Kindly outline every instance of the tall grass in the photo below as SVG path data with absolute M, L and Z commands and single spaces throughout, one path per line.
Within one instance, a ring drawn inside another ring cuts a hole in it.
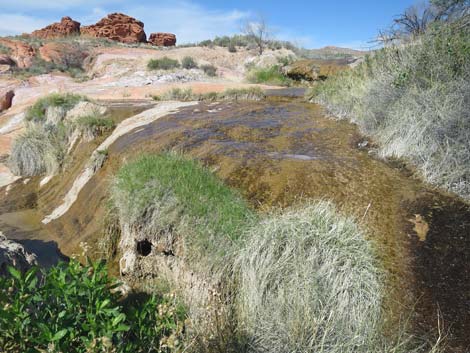
M 114 128 L 114 122 L 110 119 L 100 117 L 96 115 L 82 117 L 72 121 L 66 121 L 64 118 L 67 112 L 79 102 L 89 100 L 85 96 L 67 93 L 65 94 L 53 94 L 39 99 L 27 110 L 25 118 L 27 123 L 25 132 L 14 141 L 9 159 L 9 166 L 14 174 L 24 176 L 30 176 L 46 174 L 52 175 L 58 172 L 64 165 L 68 152 L 78 137 L 83 137 L 87 142 Z
M 263 100 L 266 96 L 263 90 L 258 87 L 247 88 L 227 89 L 222 92 L 209 92 L 200 94 L 196 93 L 195 94 L 191 88 L 184 89 L 178 88 L 174 88 L 166 92 L 159 96 L 154 96 L 153 99 L 158 101 L 163 100 L 190 101 L 248 101 L 246 100 L 256 101 Z
M 55 127 L 51 126 L 48 127 L 38 126 L 28 129 L 14 141 L 9 159 L 9 165 L 12 171 L 15 175 L 28 176 L 42 175 L 43 174 L 52 175 L 59 171 L 65 160 L 68 137 L 65 128 L 63 125 Z
M 410 44 L 386 47 L 368 56 L 363 63 L 353 70 L 344 72 L 316 86 L 309 94 L 308 99 L 324 105 L 336 116 L 349 119 L 358 124 L 362 131 L 377 140 L 381 144 L 380 154 L 384 157 L 404 157 L 418 167 L 420 173 L 427 181 L 452 191 L 466 198 L 470 197 L 470 47 L 470 30 L 468 26 L 461 26 L 458 21 L 450 24 L 436 24 Z
M 336 210 L 328 202 L 320 202 L 289 210 L 282 214 L 275 214 L 261 222 L 253 231 L 245 247 L 239 255 L 237 260 L 240 277 L 240 303 L 241 327 L 246 329 L 254 352 L 373 352 L 374 342 L 379 334 L 383 288 L 379 266 L 372 247 L 352 220 L 338 216 Z

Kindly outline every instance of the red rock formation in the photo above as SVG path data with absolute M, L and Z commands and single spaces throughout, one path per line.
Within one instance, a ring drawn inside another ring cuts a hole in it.
M 76 67 L 81 67 L 84 61 L 89 55 L 89 53 L 80 48 L 80 46 L 75 43 L 69 43 L 51 42 L 44 45 L 39 48 L 39 53 L 42 59 L 48 62 L 52 62 L 58 65 L 62 65 Z
M 156 46 L 175 46 L 176 44 L 176 37 L 174 34 L 168 33 L 152 33 L 149 38 L 149 43 Z
M 27 68 L 31 66 L 33 62 L 36 52 L 34 48 L 28 44 L 24 42 L 17 40 L 13 40 L 2 38 L 0 38 L 0 44 L 9 48 L 11 52 L 9 56 L 14 60 L 19 68 Z
M 52 24 L 42 29 L 32 32 L 31 35 L 33 37 L 45 39 L 49 39 L 58 38 L 64 37 L 72 35 L 80 35 L 80 23 L 71 19 L 70 17 L 63 17 L 60 22 Z
M 14 93 L 12 90 L 10 90 L 6 91 L 0 92 L 0 112 L 1 112 L 8 109 L 12 106 L 12 101 L 15 94 Z
M 146 42 L 146 35 L 144 31 L 144 24 L 136 19 L 121 13 L 113 13 L 104 18 L 94 25 L 88 26 L 83 26 L 81 29 L 81 34 L 85 36 L 96 37 L 101 37 L 125 43 L 133 43 Z

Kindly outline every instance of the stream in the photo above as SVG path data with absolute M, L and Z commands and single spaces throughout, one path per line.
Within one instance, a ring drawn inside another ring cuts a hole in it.
M 69 256 L 78 251 L 79 243 L 85 241 L 95 248 L 100 239 L 106 214 L 107 190 L 112 176 L 122 164 L 141 154 L 173 150 L 182 152 L 200 160 L 229 185 L 240 190 L 253 207 L 262 213 L 311 199 L 330 199 L 345 213 L 355 217 L 377 249 L 381 262 L 389 274 L 388 293 L 385 305 L 395 323 L 413 306 L 417 315 L 412 318 L 417 330 L 436 331 L 439 317 L 453 352 L 465 352 L 470 345 L 470 206 L 458 198 L 425 184 L 400 162 L 379 160 L 373 142 L 363 137 L 353 124 L 328 118 L 320 106 L 282 97 L 285 93 L 272 92 L 266 101 L 252 102 L 201 103 L 180 110 L 134 130 L 116 140 L 109 148 L 107 161 L 83 188 L 76 202 L 65 215 L 47 225 L 41 224 L 40 219 L 58 205 L 96 145 L 85 146 L 75 154 L 75 166 L 39 189 L 40 178 L 32 178 L 26 185 L 21 179 L 9 188 L 0 189 L 0 225 L 6 236 L 19 241 L 28 249 L 38 252 L 41 264 L 48 267 L 64 255 Z M 120 119 L 131 115 L 136 111 L 127 110 Z M 288 94 L 292 96 L 302 95 L 301 91 Z

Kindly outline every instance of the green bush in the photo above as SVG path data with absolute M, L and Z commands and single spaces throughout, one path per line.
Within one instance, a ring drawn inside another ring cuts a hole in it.
M 291 80 L 284 75 L 281 71 L 280 66 L 276 65 L 268 68 L 255 68 L 250 70 L 247 76 L 248 81 L 253 83 L 287 86 L 291 84 Z
M 144 302 L 128 299 L 124 302 L 118 293 L 118 283 L 108 277 L 104 263 L 94 263 L 84 266 L 74 260 L 67 264 L 63 263 L 41 273 L 35 267 L 23 274 L 13 268 L 8 268 L 12 276 L 0 278 L 0 346 L 4 352 L 11 353 L 36 352 L 123 352 L 172 352 L 180 345 L 178 338 L 182 334 L 184 312 L 171 296 L 152 296 Z
M 180 63 L 177 60 L 166 57 L 164 57 L 160 59 L 153 59 L 149 60 L 147 66 L 149 70 L 169 70 L 173 69 L 178 68 L 180 67 Z
M 182 67 L 186 69 L 190 69 L 197 68 L 198 66 L 196 62 L 192 57 L 188 56 L 187 56 L 183 58 L 181 63 Z
M 201 68 L 207 76 L 212 77 L 218 76 L 217 75 L 217 70 L 215 66 L 213 65 L 202 65 Z
M 467 145 L 470 138 L 470 121 L 467 116 L 470 106 L 470 30 L 468 26 L 462 26 L 458 21 L 450 24 L 435 24 L 423 35 L 410 44 L 386 47 L 366 57 L 363 63 L 353 70 L 345 71 L 316 86 L 308 95 L 308 99 L 324 105 L 335 115 L 348 118 L 357 123 L 365 134 L 371 135 L 381 145 L 380 154 L 384 157 L 404 157 L 418 167 L 420 174 L 428 181 L 452 191 L 466 198 L 470 198 L 470 150 Z

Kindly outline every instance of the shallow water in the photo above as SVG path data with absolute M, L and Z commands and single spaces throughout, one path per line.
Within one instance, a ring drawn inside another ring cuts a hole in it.
M 254 207 L 263 212 L 280 207 L 285 207 L 309 198 L 324 198 L 333 200 L 341 210 L 354 216 L 363 227 L 378 249 L 380 259 L 390 274 L 387 306 L 391 316 L 396 320 L 414 305 L 418 314 L 414 319 L 417 329 L 428 331 L 437 327 L 437 316 L 439 311 L 455 351 L 464 351 L 469 344 L 470 316 L 470 207 L 457 198 L 434 190 L 413 177 L 409 170 L 394 167 L 375 158 L 374 150 L 357 148 L 364 140 L 353 125 L 346 122 L 327 119 L 319 106 L 293 101 L 271 99 L 265 102 L 205 104 L 187 108 L 133 131 L 117 140 L 109 149 L 109 159 L 82 191 L 77 202 L 64 217 L 45 227 L 51 238 L 40 236 L 39 240 L 57 239 L 61 249 L 68 255 L 76 250 L 79 242 L 86 241 L 93 245 L 98 242 L 102 229 L 110 177 L 122 163 L 142 154 L 172 150 L 184 152 L 204 162 L 228 184 L 239 189 Z M 49 187 L 29 197 L 40 213 L 46 213 L 57 205 L 76 174 L 73 168 L 67 174 L 52 181 Z M 23 222 L 18 216 L 9 214 L 0 216 L 0 220 L 13 226 Z M 18 183 L 18 190 L 25 187 Z

